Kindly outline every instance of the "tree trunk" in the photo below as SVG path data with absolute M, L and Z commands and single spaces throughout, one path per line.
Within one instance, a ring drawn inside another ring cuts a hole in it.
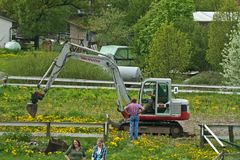
M 37 34 L 34 38 L 34 46 L 35 50 L 39 49 L 39 36 Z

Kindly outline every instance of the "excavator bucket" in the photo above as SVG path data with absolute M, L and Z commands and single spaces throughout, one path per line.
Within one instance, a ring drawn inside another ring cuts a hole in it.
M 37 104 L 29 103 L 28 103 L 26 107 L 26 108 L 28 112 L 31 116 L 33 118 L 35 118 L 37 111 Z

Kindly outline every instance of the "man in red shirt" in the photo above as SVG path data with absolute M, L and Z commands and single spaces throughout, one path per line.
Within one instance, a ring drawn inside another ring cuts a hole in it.
M 138 133 L 139 117 L 139 113 L 144 109 L 141 105 L 137 103 L 136 99 L 132 99 L 131 103 L 129 104 L 125 107 L 125 111 L 130 115 L 130 139 L 133 139 L 133 137 L 136 141 L 138 138 Z

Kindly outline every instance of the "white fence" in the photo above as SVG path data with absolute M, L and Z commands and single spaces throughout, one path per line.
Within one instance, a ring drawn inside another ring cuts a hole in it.
M 56 84 L 51 86 L 51 87 L 56 88 L 77 88 L 96 89 L 102 88 L 107 89 L 115 89 L 113 81 L 107 81 L 91 80 L 79 79 L 75 79 L 57 78 L 54 83 L 60 83 L 60 84 Z M 240 95 L 240 86 L 221 86 L 201 85 L 197 85 L 177 84 L 172 84 L 172 87 L 177 87 L 179 88 L 178 92 L 187 93 L 209 93 L 228 94 L 235 94 Z M 37 82 L 41 80 L 41 77 L 34 77 L 14 76 L 10 76 L 5 79 L 3 85 L 8 86 L 26 86 L 35 87 L 37 86 Z M 128 88 L 126 89 L 128 90 L 139 90 L 141 83 L 139 82 L 125 82 L 126 87 L 127 86 L 132 86 Z M 45 78 L 44 81 L 48 81 L 48 78 Z

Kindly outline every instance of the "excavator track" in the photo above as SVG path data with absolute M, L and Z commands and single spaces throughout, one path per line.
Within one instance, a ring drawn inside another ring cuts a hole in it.
M 140 121 L 139 124 L 139 133 L 141 134 L 145 134 L 162 135 L 169 135 L 175 138 L 176 137 L 180 137 L 184 134 L 182 126 L 177 122 L 175 121 L 161 121 L 157 122 L 153 121 Z M 119 128 L 120 130 L 129 131 L 129 121 L 125 121 L 120 123 Z

